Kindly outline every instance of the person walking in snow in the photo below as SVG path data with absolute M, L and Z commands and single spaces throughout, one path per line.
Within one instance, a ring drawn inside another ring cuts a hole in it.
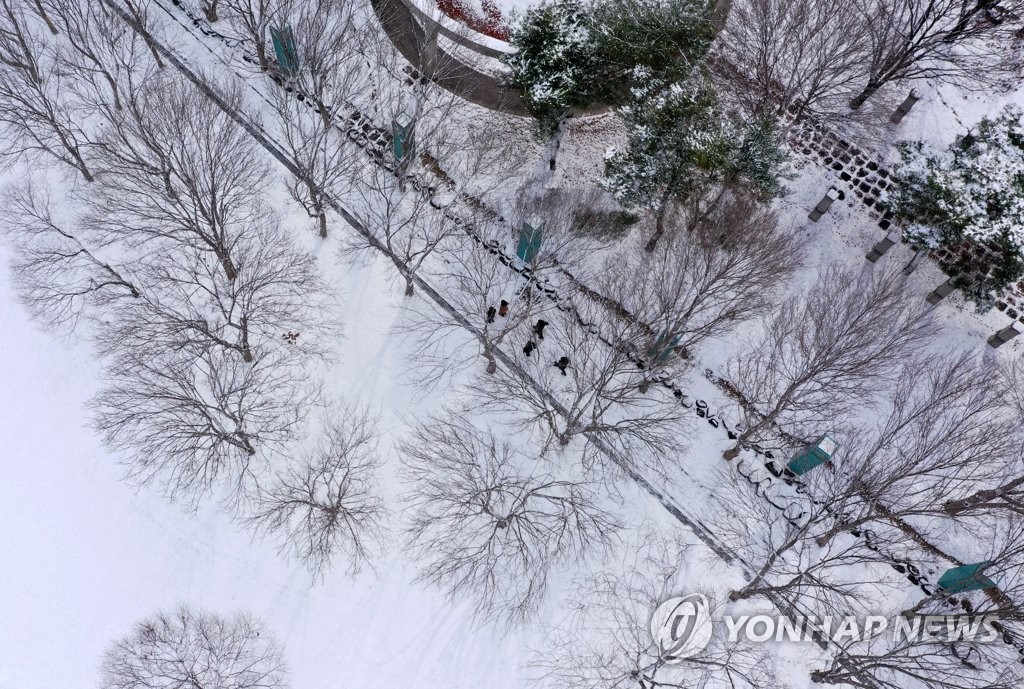
M 536 349 L 536 344 L 533 340 L 529 340 L 523 349 L 523 353 L 528 357 L 530 356 L 532 352 Z
M 498 315 L 502 317 L 506 317 L 508 313 L 509 307 L 509 303 L 505 300 L 501 300 L 500 307 L 498 311 Z
M 487 317 L 486 323 L 493 323 L 495 319 L 496 310 L 493 306 L 489 306 L 486 313 Z
M 570 359 L 566 356 L 562 356 L 554 364 L 555 367 L 558 368 L 563 376 L 567 375 L 566 369 L 570 366 Z
M 543 333 L 544 329 L 548 322 L 542 319 L 539 319 L 533 328 L 534 333 L 537 335 L 538 339 L 543 340 L 544 336 Z

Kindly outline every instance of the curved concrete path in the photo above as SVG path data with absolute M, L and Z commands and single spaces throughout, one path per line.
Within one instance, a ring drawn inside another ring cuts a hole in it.
M 438 84 L 468 101 L 486 108 L 518 116 L 531 117 L 517 90 L 506 86 L 493 77 L 473 69 L 436 47 L 436 36 L 428 35 L 402 0 L 371 0 L 374 11 L 389 38 L 407 60 L 423 74 L 433 72 L 430 77 Z M 427 69 L 428 64 L 434 64 L 434 70 Z

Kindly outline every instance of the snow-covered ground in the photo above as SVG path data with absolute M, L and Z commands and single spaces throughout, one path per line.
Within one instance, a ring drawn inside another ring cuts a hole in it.
M 213 612 L 252 611 L 284 644 L 295 687 L 326 689 L 338 687 L 403 686 L 521 688 L 520 653 L 530 635 L 503 635 L 470 623 L 465 606 L 448 603 L 437 591 L 411 582 L 413 571 L 398 554 L 378 562 L 378 570 L 350 579 L 339 572 L 314 586 L 303 567 L 283 560 L 269 544 L 255 542 L 213 506 L 193 514 L 147 490 L 134 491 L 120 480 L 120 469 L 85 425 L 84 403 L 96 389 L 98 371 L 85 347 L 42 332 L 29 320 L 12 293 L 3 250 L 0 272 L 0 377 L 5 395 L 0 427 L 3 478 L 0 485 L 0 683 L 2 689 L 43 689 L 96 686 L 98 664 L 106 647 L 142 616 L 188 602 Z M 344 360 L 338 375 L 346 393 L 388 410 L 383 428 L 395 432 L 396 416 L 410 409 L 396 373 L 406 365 L 389 331 L 395 312 L 394 284 L 382 264 L 346 271 L 345 320 L 358 331 L 346 339 Z

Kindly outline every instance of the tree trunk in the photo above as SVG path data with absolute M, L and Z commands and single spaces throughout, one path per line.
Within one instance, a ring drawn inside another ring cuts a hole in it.
M 723 458 L 730 461 L 736 458 L 739 454 L 744 443 L 756 432 L 766 425 L 766 420 L 762 418 L 762 421 L 744 431 L 738 436 L 734 445 L 723 453 Z
M 1024 485 L 1024 475 L 994 489 L 982 490 L 964 499 L 945 502 L 943 507 L 946 513 L 952 516 L 956 516 L 973 507 L 979 506 L 999 498 L 1004 498 L 1008 495 Z
M 325 211 L 321 209 L 318 214 L 319 224 L 320 229 L 319 232 L 319 236 L 325 240 L 328 236 L 327 217 Z
M 218 15 L 217 8 L 219 0 L 209 0 L 204 5 L 204 14 L 208 21 L 212 23 L 218 21 Z
M 665 229 L 665 217 L 667 213 L 670 197 L 671 199 L 671 188 L 669 185 L 663 193 L 656 217 L 656 228 L 654 233 L 646 245 L 645 250 L 649 253 L 654 251 L 658 242 L 664 233 Z
M 142 33 L 144 41 L 150 50 L 153 56 L 158 69 L 163 69 L 165 65 L 156 44 L 152 41 L 148 32 Z
M 254 362 L 254 358 L 248 340 L 248 321 L 247 317 L 242 317 L 241 322 L 241 348 L 243 360 L 248 363 Z
M 256 39 L 256 51 L 260 69 L 265 72 L 269 69 L 269 61 L 267 55 L 265 36 Z
M 114 101 L 113 104 L 116 111 L 123 111 L 123 106 L 119 94 L 116 82 L 110 74 L 104 70 L 102 73 L 110 88 L 113 96 Z
M 325 129 L 330 129 L 333 122 L 333 115 L 330 110 L 319 97 L 316 101 L 318 107 L 318 111 L 320 115 Z
M 229 254 L 225 250 L 220 250 L 216 252 L 227 277 L 230 282 L 233 282 L 237 279 L 238 273 Z
M 56 36 L 59 32 L 57 28 L 48 16 L 40 0 L 33 0 L 38 13 L 52 34 Z
M 957 23 L 943 38 L 943 42 L 950 44 L 955 43 L 962 35 L 969 25 L 976 17 L 979 13 L 996 6 L 998 0 L 977 0 L 974 7 L 961 16 Z
M 413 280 L 411 276 L 406 276 L 406 286 L 404 294 L 406 297 L 410 297 L 414 296 L 414 284 Z
M 858 109 L 873 95 L 878 91 L 882 84 L 880 81 L 871 79 L 862 91 L 849 102 L 849 107 L 852 109 Z
M 76 162 L 78 168 L 86 182 L 90 183 L 94 181 L 94 177 L 85 162 L 77 148 L 71 148 L 69 151 Z

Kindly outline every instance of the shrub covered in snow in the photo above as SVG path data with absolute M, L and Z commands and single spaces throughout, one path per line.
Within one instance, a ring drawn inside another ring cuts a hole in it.
M 671 81 L 689 72 L 707 51 L 712 35 L 707 8 L 703 3 L 693 0 L 552 0 L 526 10 L 512 29 L 510 42 L 518 51 L 505 59 L 512 72 L 509 84 L 520 89 L 525 103 L 538 120 L 539 132 L 543 138 L 553 133 L 568 110 L 598 103 L 618 105 L 628 101 L 636 67 L 643 66 L 651 73 Z
M 995 253 L 996 258 L 985 273 L 968 275 L 969 265 L 958 277 L 959 285 L 982 306 L 991 302 L 992 293 L 1019 279 L 1024 272 L 1024 140 L 1021 110 L 1009 107 L 995 119 L 983 118 L 971 132 L 958 138 L 945 150 L 939 151 L 919 141 L 902 143 L 898 146 L 903 161 L 894 174 L 896 184 L 885 205 L 896 217 L 909 222 L 903 237 L 918 249 L 931 249 L 970 242 L 983 244 Z

